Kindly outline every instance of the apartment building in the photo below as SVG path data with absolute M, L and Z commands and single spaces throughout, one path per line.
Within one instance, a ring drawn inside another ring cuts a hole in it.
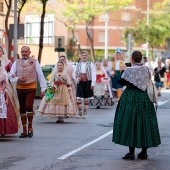
M 108 36 L 109 34 L 108 42 L 109 56 L 113 55 L 117 47 L 122 48 L 126 56 L 126 45 L 122 38 L 123 34 L 123 31 L 128 27 L 133 27 L 135 22 L 142 19 L 142 18 L 146 16 L 147 6 L 147 0 L 134 0 L 134 1 L 131 5 L 126 7 L 122 10 L 114 13 L 110 13 L 109 15 L 108 28 Z M 105 39 L 105 14 L 104 14 L 94 19 L 94 20 L 89 27 L 89 32 L 93 39 L 94 47 L 95 51 L 100 51 L 100 54 L 103 54 L 104 57 Z M 80 24 L 76 26 L 76 29 L 75 34 L 80 44 L 82 49 L 89 50 L 90 48 L 88 40 L 86 37 L 85 26 Z M 162 0 L 150 0 L 150 8 L 153 8 L 153 5 L 157 2 L 162 2 Z M 164 51 L 166 51 L 166 49 L 160 48 L 162 49 L 157 49 L 156 53 L 159 54 Z M 142 50 L 141 46 L 137 47 L 133 47 L 136 49 Z
M 109 14 L 108 29 L 108 36 L 109 34 L 108 43 L 108 51 L 109 49 L 108 55 L 111 56 L 115 54 L 115 50 L 117 47 L 122 48 L 124 54 L 126 57 L 126 45 L 122 38 L 124 29 L 128 27 L 133 27 L 136 21 L 141 19 L 146 16 L 147 4 L 147 0 L 134 0 L 132 4 L 119 11 Z M 64 5 L 54 0 L 49 0 L 49 4 L 51 12 L 53 10 L 57 11 L 57 14 L 47 14 L 45 20 L 44 33 L 45 31 L 44 38 L 44 46 L 42 60 L 41 65 L 50 64 L 54 64 L 57 60 L 59 54 L 54 51 L 55 45 L 54 40 L 56 36 L 65 36 L 65 45 L 67 45 L 68 41 L 72 36 L 71 32 L 68 29 L 63 23 L 58 20 L 58 18 L 62 18 L 61 14 L 64 9 Z M 19 48 L 23 45 L 28 44 L 31 48 L 32 53 L 36 58 L 38 54 L 39 33 L 40 25 L 39 27 L 40 19 L 40 14 L 34 13 L 32 10 L 27 10 L 22 19 L 22 21 L 25 25 L 25 37 L 24 41 L 20 41 Z M 93 39 L 94 48 L 96 54 L 100 53 L 101 56 L 104 56 L 105 40 L 105 14 L 96 17 L 89 27 L 89 32 Z M 80 45 L 82 50 L 86 50 L 90 52 L 90 46 L 86 34 L 85 29 L 85 25 L 81 24 L 76 25 L 75 35 Z M 155 49 L 155 54 L 159 55 L 163 52 L 166 52 L 167 48 Z M 152 8 L 156 2 L 161 2 L 164 0 L 150 0 L 150 8 Z M 141 46 L 137 47 L 134 47 L 135 49 L 142 50 Z M 31 5 L 29 5 L 30 9 L 31 9 Z M 46 12 L 48 13 L 49 8 Z

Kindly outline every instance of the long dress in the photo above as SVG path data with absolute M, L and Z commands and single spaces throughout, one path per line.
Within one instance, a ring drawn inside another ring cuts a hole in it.
M 124 86 L 126 85 L 127 87 L 123 93 L 118 104 L 115 115 L 113 129 L 113 138 L 112 140 L 114 143 L 126 146 L 140 148 L 145 147 L 149 148 L 158 146 L 161 143 L 156 114 L 155 109 L 153 104 L 150 100 L 148 96 L 147 91 L 144 91 L 140 89 L 124 79 L 120 79 L 122 80 L 119 80 L 120 85 Z
M 16 116 L 19 118 L 19 104 L 17 96 L 16 88 L 14 87 L 14 83 L 13 85 L 9 80 L 8 83 L 8 88 L 9 96 L 11 100 L 13 106 L 15 110 Z M 10 60 L 6 59 L 5 59 L 4 63 L 5 67 L 5 69 L 7 72 L 8 74 L 10 71 L 12 66 L 12 62 Z M 18 120 L 18 126 L 19 124 L 19 119 Z
M 49 101 L 46 101 L 45 97 L 43 97 L 39 107 L 39 112 L 43 115 L 47 115 L 48 117 L 53 116 L 61 117 L 70 116 L 76 116 L 76 109 L 72 93 L 73 92 L 68 90 L 71 86 L 71 81 L 67 73 L 62 73 L 61 76 L 57 73 L 54 76 L 53 83 L 55 84 L 56 88 L 53 98 Z
M 66 64 L 65 68 L 67 72 L 68 76 L 69 75 L 71 81 L 72 87 L 71 85 L 73 96 L 75 100 L 76 101 L 76 84 L 74 80 L 73 73 L 74 75 L 74 69 L 70 64 Z M 76 102 L 75 102 L 75 103 L 76 103 Z
M 4 73 L 3 75 L 1 72 L 0 81 L 0 105 L 1 109 L 0 109 L 1 113 L 4 109 L 1 108 L 5 108 L 3 107 L 6 106 L 6 112 L 6 118 L 0 118 L 0 134 L 14 134 L 18 132 L 18 126 L 17 115 L 14 108 L 12 103 L 10 97 L 8 97 L 8 103 L 7 107 L 5 103 L 4 92 L 5 89 L 8 89 L 8 85 L 6 81 L 6 77 Z
M 113 106 L 114 104 L 114 102 L 109 92 L 106 92 L 107 87 L 101 82 L 101 78 L 106 77 L 107 77 L 103 71 L 97 72 L 96 70 L 96 82 L 94 88 L 94 99 L 90 100 L 90 101 L 89 105 L 94 106 Z

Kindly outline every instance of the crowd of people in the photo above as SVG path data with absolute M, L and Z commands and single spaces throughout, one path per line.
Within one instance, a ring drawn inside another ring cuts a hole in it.
M 146 57 L 142 58 L 142 53 L 138 51 L 132 52 L 132 60 L 130 64 L 125 62 L 120 48 L 116 49 L 115 57 L 110 61 L 107 59 L 94 63 L 89 60 L 87 51 L 82 51 L 75 70 L 64 55 L 60 56 L 52 72 L 48 78 L 48 83 L 45 79 L 39 63 L 36 59 L 30 56 L 31 52 L 30 48 L 24 45 L 21 49 L 22 58 L 20 58 L 12 64 L 5 56 L 5 50 L 0 46 L 0 126 L 0 134 L 3 136 L 7 134 L 14 134 L 18 132 L 19 126 L 19 117 L 20 115 L 23 130 L 19 137 L 22 138 L 33 137 L 33 129 L 32 125 L 34 114 L 33 106 L 38 80 L 41 88 L 41 97 L 42 99 L 38 111 L 39 113 L 48 117 L 55 116 L 57 117 L 56 123 L 64 123 L 64 118 L 75 117 L 85 119 L 88 112 L 89 105 L 94 106 L 99 109 L 103 106 L 113 106 L 115 102 L 118 102 L 114 120 L 113 141 L 118 144 L 129 146 L 129 153 L 124 156 L 123 159 L 134 159 L 135 147 L 142 148 L 141 154 L 140 152 L 137 158 L 147 159 L 147 148 L 152 147 L 157 147 L 160 143 L 160 139 L 156 115 L 153 103 L 150 101 L 146 91 L 151 76 L 153 76 L 158 92 L 158 96 L 161 96 L 161 89 L 164 84 L 167 90 L 170 84 L 170 60 L 167 59 L 166 64 L 163 64 L 161 60 L 157 60 L 155 66 L 154 66 L 148 62 Z M 16 83 L 17 96 L 11 83 Z

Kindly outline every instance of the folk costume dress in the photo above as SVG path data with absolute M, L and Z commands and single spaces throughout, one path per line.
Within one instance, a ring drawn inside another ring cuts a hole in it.
M 67 89 L 71 89 L 71 81 L 69 76 L 64 70 L 61 75 L 57 72 L 53 75 L 53 73 L 51 77 L 51 82 L 55 85 L 56 89 L 54 95 L 50 101 L 46 101 L 45 97 L 44 96 L 40 104 L 39 111 L 42 115 L 47 115 L 48 117 L 53 116 L 61 117 L 70 116 L 75 116 L 76 114 L 76 108 L 75 104 L 72 104 L 74 100 L 72 93 Z M 70 97 L 71 95 L 71 99 Z
M 16 90 L 13 85 L 10 81 L 11 80 L 7 80 L 8 86 L 8 96 L 9 96 L 13 106 L 14 107 L 18 122 L 18 127 L 20 127 L 19 120 L 19 105 L 18 98 L 16 94 Z M 12 62 L 9 60 L 5 58 L 1 59 L 1 60 L 4 64 L 6 72 L 9 73 L 12 67 Z
M 112 99 L 112 93 L 110 92 L 111 88 L 109 88 L 110 86 L 110 81 L 109 79 L 107 85 L 102 82 L 102 78 L 108 78 L 108 76 L 104 68 L 102 67 L 104 66 L 101 66 L 101 70 L 97 70 L 96 68 L 96 82 L 94 88 L 94 99 L 90 100 L 90 105 L 93 106 L 113 106 L 114 104 L 114 103 Z
M 75 79 L 74 72 L 74 68 L 68 63 L 66 63 L 65 68 L 66 71 L 70 78 L 71 82 L 72 95 L 71 93 L 72 96 L 69 97 L 72 98 L 71 103 L 73 101 L 72 105 L 75 105 L 77 111 L 77 107 L 76 104 L 77 106 L 76 99 L 76 85 L 75 81 L 74 77 Z
M 121 60 L 116 60 L 112 62 L 112 70 L 114 74 L 114 77 L 113 75 L 111 79 L 112 81 L 112 90 L 114 91 L 118 91 L 118 89 L 122 89 L 122 87 L 119 83 L 118 80 L 120 79 L 121 75 L 122 68 L 124 65 L 124 60 L 120 59 Z
M 113 131 L 113 141 L 114 143 L 126 146 L 140 148 L 144 147 L 148 148 L 153 147 L 157 147 L 161 143 L 156 114 L 153 103 L 151 102 L 149 98 L 146 90 L 149 83 L 149 78 L 148 69 L 144 66 L 133 66 L 126 69 L 123 73 L 119 82 L 121 86 L 127 86 L 121 97 L 117 107 L 114 120 Z
M 9 96 L 8 97 L 8 103 L 6 106 L 5 99 L 5 92 L 9 93 L 8 91 L 7 74 L 3 73 L 5 72 L 5 69 L 2 73 L 2 71 L 0 71 L 0 134 L 4 135 L 7 134 L 14 134 L 18 132 L 18 121 L 17 114 Z M 1 65 L 0 67 L 2 67 Z

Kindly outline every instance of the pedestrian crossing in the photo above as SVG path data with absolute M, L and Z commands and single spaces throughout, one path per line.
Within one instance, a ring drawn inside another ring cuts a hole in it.
M 164 104 L 168 102 L 169 101 L 158 101 L 158 106 L 164 105 Z

